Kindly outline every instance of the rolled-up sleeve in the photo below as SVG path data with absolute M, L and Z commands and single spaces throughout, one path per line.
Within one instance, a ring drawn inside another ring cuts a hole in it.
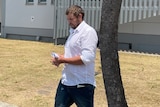
M 90 63 L 93 62 L 94 62 L 96 54 L 96 52 L 94 51 L 96 51 L 98 39 L 96 31 L 93 29 L 88 29 L 85 35 L 83 35 L 82 40 L 82 52 L 80 58 L 81 56 L 81 59 L 85 65 Z

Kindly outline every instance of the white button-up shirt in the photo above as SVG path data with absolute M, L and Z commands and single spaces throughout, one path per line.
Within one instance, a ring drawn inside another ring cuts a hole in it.
M 69 86 L 74 86 L 80 84 L 91 84 L 95 86 L 96 85 L 95 80 L 95 63 L 96 51 L 98 39 L 96 31 L 84 21 L 82 21 L 79 26 L 75 29 L 70 28 L 70 34 L 66 42 L 65 46 L 65 50 L 64 57 L 69 58 L 76 56 L 80 56 L 84 64 L 82 65 L 65 64 L 64 67 L 62 74 L 62 81 L 61 79 L 62 84 Z

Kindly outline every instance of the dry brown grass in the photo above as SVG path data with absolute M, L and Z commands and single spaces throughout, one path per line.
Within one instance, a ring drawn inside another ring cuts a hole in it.
M 0 100 L 6 102 L 17 105 L 20 107 L 53 107 L 54 98 L 56 90 L 57 85 L 61 74 L 62 65 L 57 68 L 50 64 L 50 54 L 53 50 L 59 53 L 63 53 L 63 46 L 55 46 L 51 43 L 47 43 L 28 41 L 10 40 L 4 39 L 0 39 Z M 119 52 L 120 60 L 121 72 L 124 86 L 127 100 L 129 107 L 158 107 L 160 104 L 160 91 L 159 93 L 160 87 L 160 56 L 155 56 L 136 54 L 132 54 L 121 52 Z M 107 107 L 107 105 L 105 93 L 102 76 L 101 69 L 99 52 L 98 50 L 96 61 L 96 66 L 95 68 L 97 72 L 100 72 L 100 74 L 96 76 L 97 86 L 95 93 L 95 107 Z

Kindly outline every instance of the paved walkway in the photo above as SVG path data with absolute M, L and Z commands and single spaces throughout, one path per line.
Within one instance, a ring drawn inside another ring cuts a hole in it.
M 19 107 L 17 106 L 6 103 L 0 101 L 0 107 Z

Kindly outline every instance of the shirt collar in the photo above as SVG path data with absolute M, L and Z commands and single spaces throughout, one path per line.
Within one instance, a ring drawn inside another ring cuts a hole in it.
M 82 21 L 78 26 L 76 29 L 70 28 L 70 34 L 76 33 L 80 31 L 84 26 L 86 22 L 84 21 Z

